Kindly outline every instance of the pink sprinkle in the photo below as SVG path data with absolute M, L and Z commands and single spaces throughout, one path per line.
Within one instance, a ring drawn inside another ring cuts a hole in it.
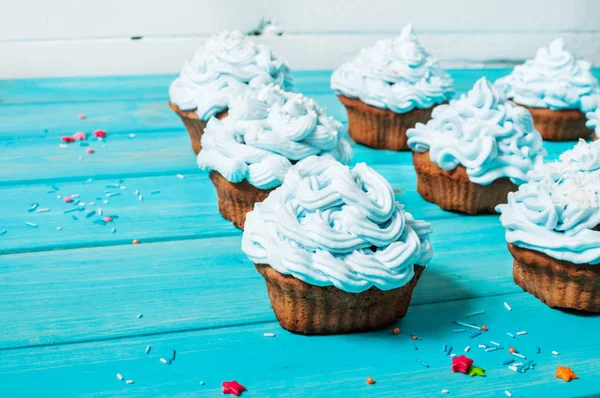
M 94 136 L 98 138 L 102 138 L 106 137 L 107 133 L 105 131 L 101 130 L 97 130 L 93 132 Z
M 69 136 L 62 136 L 60 139 L 64 142 L 69 143 L 73 142 L 76 140 L 73 137 Z
M 76 140 L 80 141 L 88 139 L 85 133 L 81 132 L 76 132 L 72 137 Z
M 86 115 L 84 114 L 80 114 L 79 113 L 78 118 L 82 120 L 86 119 Z
M 73 199 L 71 197 L 67 196 L 66 196 L 63 198 L 64 202 L 69 203 L 73 202 Z
M 113 220 L 113 218 L 108 216 L 106 216 L 105 218 L 104 216 L 104 221 L 108 223 L 108 222 L 112 222 Z
M 96 152 L 91 148 L 89 148 L 85 151 L 89 154 L 92 154 Z

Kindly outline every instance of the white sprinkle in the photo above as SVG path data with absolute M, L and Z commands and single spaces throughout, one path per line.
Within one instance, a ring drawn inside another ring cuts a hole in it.
M 88 183 L 94 181 L 92 180 L 94 179 L 90 178 L 87 180 L 85 181 L 88 182 Z
M 126 186 L 122 185 L 120 187 L 121 190 L 125 190 L 128 188 Z
M 453 353 L 449 356 L 454 357 L 457 355 L 454 353 Z
M 523 363 L 514 363 L 510 366 L 513 366 L 517 368 L 523 365 Z
M 517 332 L 518 337 L 519 336 L 521 335 L 525 335 L 528 333 L 525 331 L 521 331 Z
M 168 362 L 166 359 L 162 358 L 160 358 L 160 362 L 164 363 L 165 364 L 169 363 Z
M 181 174 L 177 174 L 177 177 L 180 179 L 184 179 L 185 177 L 185 176 Z
M 518 371 L 516 366 L 512 365 L 507 368 L 513 371 L 516 372 Z
M 79 206 L 83 206 L 87 205 L 83 202 L 78 203 Z
M 512 338 L 514 338 L 516 337 L 512 334 L 508 332 L 506 334 Z
M 500 346 L 500 344 L 494 341 L 490 341 L 491 344 L 498 346 Z
M 447 394 L 450 392 L 446 389 L 442 390 L 441 389 L 441 393 L 443 394 Z
M 479 343 L 478 348 L 482 348 L 483 349 L 487 348 L 487 346 L 482 344 L 480 344 Z
M 104 205 L 105 204 L 108 204 L 110 202 L 107 200 L 103 200 Z
M 67 145 L 65 144 L 59 144 L 59 147 L 62 148 L 67 148 Z
M 134 381 L 132 380 L 128 380 L 127 379 L 126 384 L 134 384 Z
M 81 161 L 83 160 L 83 157 L 81 156 L 79 156 L 78 160 Z
M 37 224 L 30 222 L 25 222 L 25 224 L 31 227 L 36 228 L 38 227 Z
M 149 354 L 151 350 L 152 346 L 151 348 L 151 345 L 147 345 L 145 351 L 146 354 Z
M 470 350 L 470 346 L 466 346 L 464 350 L 464 352 L 468 352 Z
M 505 394 L 509 397 L 512 397 L 512 394 L 507 390 L 505 390 Z
M 138 198 L 139 201 L 143 201 L 143 196 L 141 195 L 139 195 Z
M 557 356 L 560 354 L 556 351 L 552 351 L 552 354 L 556 356 Z
M 512 309 L 508 303 L 506 302 L 504 302 L 504 304 L 505 308 L 509 311 L 512 311 Z
M 515 356 L 516 356 L 523 359 L 526 359 L 526 357 L 518 353 L 515 352 L 511 354 Z
M 50 208 L 39 208 L 35 211 L 39 213 L 47 212 L 51 210 Z
M 74 198 L 79 198 L 80 195 L 78 194 L 72 194 L 71 197 Z
M 121 381 L 124 380 L 124 377 L 119 373 L 116 374 L 117 379 Z
M 60 199 L 61 197 L 61 195 L 57 195 L 57 198 Z
M 89 202 L 88 205 L 90 206 L 94 206 L 95 204 L 95 202 Z
M 104 211 L 100 208 L 99 207 L 96 211 L 99 216 L 102 216 L 103 212 Z
M 135 136 L 135 134 L 131 133 L 133 134 L 129 134 L 130 139 L 131 138 L 134 138 Z
M 275 334 L 273 333 L 264 333 L 263 336 L 266 337 L 275 337 Z
M 136 196 L 138 196 L 140 192 L 139 190 L 136 190 L 135 193 Z
M 60 231 L 61 229 L 62 231 L 62 227 L 58 226 L 57 225 L 56 230 Z

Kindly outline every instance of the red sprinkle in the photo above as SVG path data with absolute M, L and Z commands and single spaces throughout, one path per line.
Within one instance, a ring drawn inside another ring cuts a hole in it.
M 86 119 L 86 115 L 84 114 L 80 114 L 79 113 L 78 118 L 82 120 Z
M 113 220 L 113 218 L 109 216 L 105 216 L 104 219 L 104 221 L 108 223 L 108 222 L 112 222 Z
M 224 382 L 222 383 L 223 389 L 223 394 L 232 394 L 236 396 L 241 396 L 242 392 L 247 391 L 245 387 L 237 382 L 238 381 L 232 381 L 230 382 Z
M 72 137 L 76 140 L 83 141 L 81 140 L 86 140 L 87 138 L 86 134 L 82 132 L 76 132 Z
M 89 148 L 85 151 L 89 154 L 93 154 L 95 151 L 91 148 Z
M 69 203 L 73 202 L 73 199 L 71 197 L 67 196 L 66 196 L 63 198 L 64 202 Z
M 73 137 L 69 136 L 62 136 L 60 139 L 64 142 L 69 143 L 73 142 L 76 140 Z
M 97 130 L 93 132 L 94 136 L 98 138 L 102 138 L 106 137 L 107 133 L 105 131 L 101 130 Z

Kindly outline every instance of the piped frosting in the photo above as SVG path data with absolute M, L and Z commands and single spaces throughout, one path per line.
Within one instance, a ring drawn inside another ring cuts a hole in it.
M 345 138 L 342 125 L 339 121 L 327 116 L 315 101 L 297 93 L 284 92 L 278 86 L 268 85 L 255 92 L 246 94 L 230 102 L 228 116 L 222 120 L 213 117 L 208 122 L 202 138 L 202 151 L 198 154 L 197 163 L 201 169 L 216 170 L 229 181 L 235 183 L 245 180 L 259 189 L 269 189 L 280 185 L 285 175 L 294 162 L 313 155 L 329 156 L 345 164 L 350 164 L 353 156 L 349 141 Z
M 417 152 L 429 152 L 430 160 L 445 170 L 453 170 L 459 165 L 464 166 L 471 181 L 481 185 L 487 185 L 500 178 L 507 177 L 514 183 L 519 184 L 527 181 L 527 173 L 537 164 L 541 163 L 546 153 L 542 146 L 542 138 L 534 128 L 532 117 L 527 110 L 512 103 L 497 88 L 484 78 L 480 78 L 468 93 L 446 105 L 440 105 L 433 110 L 432 119 L 426 124 L 418 123 L 416 127 L 407 131 L 409 148 Z
M 381 40 L 372 47 L 363 49 L 355 59 L 344 64 L 334 71 L 331 80 L 331 88 L 338 93 L 351 98 L 357 98 L 370 105 L 384 109 L 389 109 L 397 113 L 405 113 L 415 108 L 428 108 L 446 101 L 450 99 L 454 93 L 452 80 L 433 57 L 429 55 L 418 41 L 411 25 L 407 25 L 402 31 L 399 37 L 391 40 Z
M 200 119 L 207 120 L 212 116 L 221 111 L 227 109 L 230 100 L 251 90 L 255 90 L 266 84 L 276 84 L 287 90 L 292 88 L 289 70 L 284 61 L 273 55 L 268 47 L 256 44 L 239 31 L 229 32 L 225 31 L 209 38 L 203 46 L 199 48 L 191 61 L 185 64 L 179 77 L 172 83 L 169 91 L 171 102 L 183 110 L 191 110 L 196 109 Z
M 559 161 L 538 166 L 530 174 L 530 182 L 521 186 L 517 192 L 508 194 L 508 204 L 499 205 L 496 210 L 502 213 L 500 220 L 506 228 L 506 240 L 520 247 L 537 251 L 559 260 L 563 260 L 578 264 L 600 264 L 600 231 L 595 230 L 600 224 L 600 140 L 589 144 L 582 140 L 573 149 L 562 154 Z
M 543 47 L 538 50 L 535 58 L 515 67 L 511 74 L 496 81 L 497 85 L 505 92 L 507 96 L 519 104 L 537 108 L 549 108 L 553 110 L 570 109 L 581 109 L 581 98 L 588 95 L 598 88 L 598 80 L 590 73 L 590 64 L 583 60 L 576 60 L 573 55 L 565 50 L 563 39 L 556 39 L 547 48 Z
M 431 232 L 431 225 L 423 221 L 417 221 L 395 200 L 392 188 L 384 178 L 362 162 L 351 168 L 331 159 L 312 156 L 301 161 L 289 171 L 282 186 L 271 192 L 265 201 L 256 204 L 254 210 L 247 215 L 242 242 L 242 249 L 254 263 L 269 265 L 282 274 L 289 275 L 313 285 L 324 286 L 332 285 L 344 291 L 358 293 L 375 286 L 383 291 L 404 286 L 414 277 L 414 264 L 427 265 L 433 256 L 433 248 L 428 237 Z

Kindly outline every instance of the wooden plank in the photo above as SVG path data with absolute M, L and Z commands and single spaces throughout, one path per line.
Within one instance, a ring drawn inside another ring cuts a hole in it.
M 389 329 L 374 333 L 322 337 L 295 335 L 280 329 L 276 323 L 271 323 L 89 343 L 4 351 L 0 367 L 0 390 L 4 396 L 176 396 L 221 395 L 221 381 L 237 380 L 249 389 L 243 396 L 253 397 L 322 396 L 396 396 L 411 397 L 436 396 L 445 388 L 452 396 L 483 397 L 501 397 L 507 389 L 515 397 L 550 396 L 554 397 L 597 396 L 600 383 L 600 364 L 594 354 L 600 349 L 596 338 L 600 317 L 583 316 L 550 309 L 527 293 L 509 295 L 416 306 L 411 307 L 406 318 L 400 321 L 401 334 L 393 335 Z M 488 340 L 495 340 L 506 347 L 513 346 L 536 362 L 535 369 L 523 374 L 514 373 L 500 364 L 509 357 L 505 350 L 487 353 L 477 348 L 476 344 L 490 344 Z M 454 347 L 454 352 L 460 354 L 466 345 L 473 347 L 468 354 L 477 366 L 485 368 L 487 377 L 474 377 L 452 372 L 450 358 L 441 351 L 444 344 Z M 473 310 L 483 310 L 487 313 L 476 320 L 489 326 L 490 331 L 471 340 L 463 333 L 451 333 L 457 327 L 450 322 Z M 580 379 L 567 383 L 554 376 L 558 365 L 571 367 Z M 505 333 L 516 328 L 527 329 L 528 335 L 510 339 Z M 177 358 L 169 367 L 158 360 L 170 356 L 173 349 L 177 349 Z M 416 351 L 411 347 L 410 332 L 420 335 Z M 136 383 L 129 386 L 115 378 L 117 372 Z M 502 304 L 508 299 L 514 310 L 508 313 Z M 364 380 L 371 375 L 377 383 L 369 386 Z M 427 369 L 416 362 L 415 357 L 431 365 Z M 149 355 L 143 353 L 147 344 L 153 347 Z M 274 338 L 264 338 L 262 333 L 276 333 Z M 551 350 L 559 351 L 559 356 L 552 356 Z M 536 354 L 536 346 L 541 346 L 541 354 Z
M 0 318 L 11 319 L 12 333 L 0 334 L 0 348 L 71 342 L 219 327 L 274 320 L 262 279 L 240 248 L 240 234 L 234 236 L 149 244 L 120 246 L 9 255 L 2 256 L 0 268 Z M 511 265 L 512 261 L 504 240 L 504 230 L 494 215 L 466 220 L 461 225 L 461 243 L 456 241 L 456 230 L 460 217 L 433 220 L 434 233 L 432 239 L 436 252 L 434 261 L 424 274 L 415 292 L 413 304 L 421 304 L 488 296 L 521 291 L 512 281 Z M 141 320 L 135 317 L 140 313 L 145 314 Z M 417 215 L 423 209 L 414 209 Z M 171 221 L 180 219 L 173 215 Z
M 463 0 L 449 4 L 443 0 L 431 0 L 426 3 L 417 3 L 406 0 L 391 2 L 384 0 L 377 0 L 370 2 L 336 0 L 324 3 L 316 0 L 304 1 L 302 5 L 271 0 L 256 2 L 233 2 L 227 6 L 209 1 L 176 0 L 167 4 L 158 0 L 147 1 L 137 0 L 124 3 L 117 0 L 108 0 L 101 3 L 76 3 L 66 0 L 57 0 L 51 5 L 41 3 L 32 8 L 24 4 L 0 5 L 2 33 L 0 40 L 40 40 L 129 37 L 136 36 L 175 36 L 206 35 L 225 29 L 237 29 L 249 31 L 257 27 L 262 18 L 275 18 L 287 32 L 325 33 L 338 32 L 396 32 L 404 25 L 411 22 L 421 30 L 449 32 L 463 31 L 479 33 L 483 32 L 598 31 L 594 16 L 600 15 L 600 8 L 594 0 L 579 1 L 576 8 L 567 0 L 534 0 L 523 3 L 516 0 L 507 0 L 501 3 L 491 3 L 483 7 L 475 0 Z
M 204 41 L 204 37 L 147 37 L 140 40 L 120 39 L 100 39 L 18 42 L 0 42 L 0 51 L 7 59 L 20 59 L 18 63 L 0 63 L 0 79 L 42 77 L 117 75 L 178 73 L 184 63 Z M 596 65 L 600 65 L 600 55 L 595 44 L 600 40 L 600 32 L 565 32 L 541 31 L 537 32 L 512 32 L 464 33 L 458 32 L 420 33 L 419 38 L 423 45 L 448 68 L 475 68 L 514 65 L 534 56 L 539 47 L 546 46 L 555 38 L 562 37 L 570 51 Z M 287 60 L 293 70 L 333 69 L 354 57 L 360 49 L 374 44 L 377 40 L 393 37 L 393 33 L 365 33 L 357 34 L 343 33 L 287 34 L 280 36 L 261 36 L 256 38 L 257 42 L 269 45 L 275 53 Z M 89 62 L 90 58 L 103 62 Z

